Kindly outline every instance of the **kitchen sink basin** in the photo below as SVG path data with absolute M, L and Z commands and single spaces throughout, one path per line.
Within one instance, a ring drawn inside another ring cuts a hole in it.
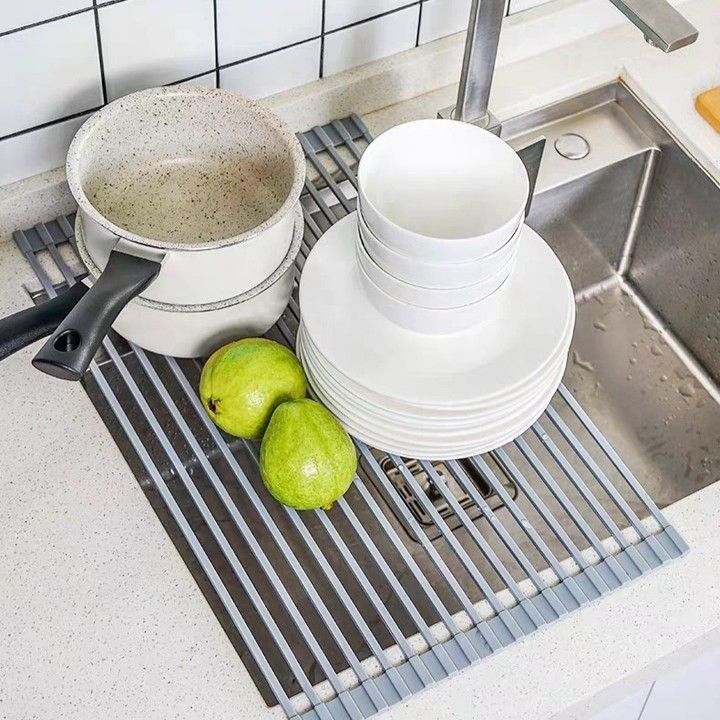
M 303 513 L 301 521 L 268 498 L 258 473 L 257 446 L 227 437 L 221 446 L 192 403 L 201 364 L 139 355 L 115 338 L 115 350 L 86 381 L 86 387 L 167 530 L 270 705 L 277 701 L 209 577 L 158 487 L 166 484 L 288 696 L 304 690 L 276 641 L 280 631 L 311 684 L 326 682 L 328 674 L 307 639 L 318 641 L 335 673 L 346 672 L 348 646 L 359 659 L 377 657 L 358 628 L 358 614 L 384 649 L 398 640 L 378 613 L 378 602 L 392 616 L 400 632 L 418 645 L 418 616 L 430 627 L 439 622 L 438 601 L 452 614 L 467 610 L 438 568 L 443 563 L 472 604 L 486 597 L 459 557 L 464 553 L 509 607 L 519 598 L 507 589 L 515 580 L 529 597 L 538 596 L 538 579 L 517 561 L 518 549 L 539 573 L 548 566 L 546 549 L 562 562 L 570 544 L 584 551 L 590 544 L 580 525 L 605 540 L 611 523 L 626 529 L 629 515 L 616 503 L 608 503 L 604 521 L 569 478 L 588 469 L 570 449 L 565 471 L 547 451 L 547 437 L 564 442 L 549 422 L 525 436 L 582 518 L 573 520 L 546 484 L 538 482 L 533 489 L 564 530 L 563 538 L 544 521 L 517 482 L 518 472 L 528 479 L 538 475 L 515 444 L 504 449 L 516 470 L 509 473 L 501 455 L 485 456 L 498 481 L 491 487 L 476 464 L 420 463 L 408 459 L 399 470 L 395 460 L 370 449 L 360 457 L 359 481 L 331 513 Z M 518 148 L 543 135 L 547 141 L 529 222 L 552 246 L 569 272 L 578 302 L 577 322 L 565 384 L 661 509 L 720 478 L 720 278 L 716 232 L 720 225 L 720 189 L 621 84 L 616 83 L 506 122 L 503 133 Z M 306 200 L 309 233 L 317 235 L 330 224 L 329 214 L 342 215 L 353 208 L 352 185 L 342 178 L 359 157 L 337 151 Z M 205 501 L 258 595 L 250 595 L 186 488 L 191 481 Z M 599 468 L 614 482 L 630 510 L 645 520 L 649 506 L 623 482 L 608 456 L 595 458 Z M 592 438 L 567 403 L 555 403 L 558 416 L 582 442 Z M 290 343 L 297 320 L 293 304 L 271 336 Z M 280 581 L 308 626 L 301 633 L 275 590 Z M 506 567 L 510 577 L 502 577 L 479 549 L 478 533 Z M 482 509 L 453 478 L 460 471 L 486 503 Z M 348 197 L 321 213 L 322 196 L 329 201 L 340 182 Z M 489 521 L 492 512 L 517 548 L 512 552 Z M 332 631 L 316 610 L 319 596 L 337 623 Z M 218 496 L 218 483 L 242 516 L 241 524 Z M 257 602 L 261 597 L 279 629 L 270 631 Z M 344 600 L 328 582 L 328 566 L 348 595 Z M 111 394 L 126 411 L 123 422 L 106 401 Z M 258 492 L 255 501 L 238 479 L 239 473 Z M 328 565 L 321 570 L 317 563 L 320 550 Z M 433 474 L 446 480 L 440 493 Z M 129 392 L 128 373 L 135 379 L 136 389 Z M 173 405 L 157 390 L 164 385 Z M 413 602 L 418 614 L 408 613 L 408 602 Z M 148 455 L 157 471 L 148 473 Z M 277 577 L 268 576 L 266 561 Z M 336 123 L 340 136 L 348 130 Z
M 631 467 L 659 507 L 665 507 L 720 478 L 720 240 L 720 189 L 624 87 L 618 83 L 505 124 L 505 130 L 513 144 L 522 145 L 534 135 L 543 134 L 547 141 L 535 199 L 527 222 L 549 242 L 568 270 L 578 301 L 576 329 L 564 382 Z M 578 160 L 562 156 L 568 137 L 588 155 Z

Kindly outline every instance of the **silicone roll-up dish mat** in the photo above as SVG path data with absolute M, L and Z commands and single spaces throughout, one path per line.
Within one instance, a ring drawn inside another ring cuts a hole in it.
M 205 415 L 196 393 L 201 362 L 152 355 L 110 333 L 84 381 L 87 392 L 267 703 L 303 720 L 367 718 L 438 682 L 685 553 L 687 548 L 621 458 L 563 385 L 540 420 L 519 439 L 493 452 L 466 460 L 421 461 L 385 455 L 357 441 L 360 470 L 349 492 L 329 511 L 297 512 L 279 505 L 266 492 L 258 472 L 258 444 L 223 435 Z M 299 135 L 308 159 L 308 180 L 303 198 L 306 222 L 304 244 L 297 264 L 299 273 L 313 243 L 332 223 L 354 209 L 356 161 L 372 138 L 359 118 L 353 116 Z M 15 234 L 16 243 L 34 270 L 43 289 L 34 295 L 39 302 L 77 281 L 82 268 L 74 248 L 72 215 Z M 293 347 L 298 321 L 297 294 L 269 336 Z

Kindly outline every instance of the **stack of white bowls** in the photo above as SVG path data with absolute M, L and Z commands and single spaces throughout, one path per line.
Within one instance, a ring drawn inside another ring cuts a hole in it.
M 483 303 L 501 287 L 513 269 L 529 190 L 528 174 L 515 151 L 494 135 L 469 124 L 442 125 L 430 119 L 397 126 L 380 136 L 365 152 L 358 169 L 357 256 L 367 296 L 384 315 L 403 327 L 427 333 L 452 333 L 476 324 Z
M 490 450 L 517 437 L 540 416 L 560 383 L 565 367 L 575 319 L 573 292 L 565 270 L 548 245 L 522 222 L 530 185 L 522 162 L 504 141 L 476 127 L 453 121 L 425 120 L 398 126 L 378 137 L 363 154 L 358 173 L 359 211 L 340 220 L 319 240 L 305 263 L 300 286 L 301 325 L 296 346 L 312 389 L 352 435 L 384 451 L 426 459 L 465 457 Z

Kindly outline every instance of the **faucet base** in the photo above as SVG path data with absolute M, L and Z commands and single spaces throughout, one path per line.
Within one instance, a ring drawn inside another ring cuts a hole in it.
M 465 121 L 475 125 L 476 125 L 496 135 L 500 135 L 502 125 L 498 119 L 493 114 L 488 112 L 484 117 L 472 120 Z M 437 117 L 441 119 L 457 119 L 454 114 L 455 106 L 449 106 L 438 111 Z

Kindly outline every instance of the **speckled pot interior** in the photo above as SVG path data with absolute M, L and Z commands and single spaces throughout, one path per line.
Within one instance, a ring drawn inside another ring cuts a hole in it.
M 69 150 L 67 169 L 69 186 L 82 208 L 106 229 L 142 244 L 183 249 L 200 245 L 207 247 L 237 242 L 274 224 L 294 206 L 302 188 L 305 166 L 301 149 L 289 126 L 257 103 L 232 92 L 195 87 L 171 87 L 142 91 L 117 100 L 90 118 L 78 133 Z

